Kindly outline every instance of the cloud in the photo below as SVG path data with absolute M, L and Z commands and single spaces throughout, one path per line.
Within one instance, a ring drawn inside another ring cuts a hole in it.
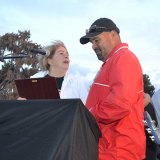
M 139 59 L 143 69 L 143 72 L 147 74 L 149 73 L 155 84 L 159 87 L 157 75 L 159 76 L 160 70 L 159 60 L 160 58 L 160 45 L 158 45 L 160 41 L 160 27 L 159 12 L 160 0 L 154 0 L 154 2 L 148 0 L 131 0 L 133 1 L 125 0 L 87 0 L 88 1 L 70 0 L 66 1 L 52 0 L 29 0 L 25 1 L 15 0 L 1 0 L 0 3 L 1 8 L 0 13 L 0 35 L 10 32 L 16 32 L 19 30 L 23 31 L 26 30 L 30 30 L 31 34 L 31 40 L 36 43 L 40 44 L 43 46 L 48 44 L 56 39 L 62 40 L 66 45 L 69 51 L 71 57 L 71 61 L 75 70 L 79 70 L 81 74 L 87 77 L 92 77 L 92 72 L 96 73 L 101 65 L 92 49 L 90 44 L 82 45 L 79 42 L 79 38 L 85 34 L 85 29 L 89 28 L 92 23 L 98 18 L 103 17 L 111 18 L 121 30 L 120 34 L 123 42 L 127 42 L 130 48 L 136 55 Z M 81 70 L 85 70 L 89 73 L 87 75 Z

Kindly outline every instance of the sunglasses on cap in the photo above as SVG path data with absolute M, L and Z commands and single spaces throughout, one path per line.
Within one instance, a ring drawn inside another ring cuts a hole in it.
M 99 27 L 95 25 L 91 26 L 88 30 L 87 28 L 85 33 L 88 34 L 94 32 L 101 32 L 105 31 L 108 32 L 112 31 L 112 29 L 104 27 Z

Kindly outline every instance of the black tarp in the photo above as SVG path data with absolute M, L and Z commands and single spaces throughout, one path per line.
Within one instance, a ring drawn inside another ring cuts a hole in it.
M 98 151 L 97 147 L 98 141 L 100 134 L 99 130 L 94 118 L 88 111 L 79 99 L 73 99 L 67 100 L 30 100 L 24 101 L 16 100 L 0 101 L 0 160 L 97 160 L 98 155 Z

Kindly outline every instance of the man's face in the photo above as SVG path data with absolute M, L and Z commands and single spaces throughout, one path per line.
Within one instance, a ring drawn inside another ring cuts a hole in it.
M 111 32 L 104 32 L 100 34 L 99 35 L 94 37 L 90 39 L 91 44 L 92 42 L 92 47 L 96 54 L 99 60 L 103 61 L 104 63 L 105 61 L 113 48 L 112 45 L 112 36 Z

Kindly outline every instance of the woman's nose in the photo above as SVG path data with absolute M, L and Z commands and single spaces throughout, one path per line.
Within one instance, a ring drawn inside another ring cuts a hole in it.
M 69 59 L 69 54 L 65 54 L 65 58 Z
M 65 56 L 68 57 L 69 57 L 68 51 L 66 54 L 65 52 Z

